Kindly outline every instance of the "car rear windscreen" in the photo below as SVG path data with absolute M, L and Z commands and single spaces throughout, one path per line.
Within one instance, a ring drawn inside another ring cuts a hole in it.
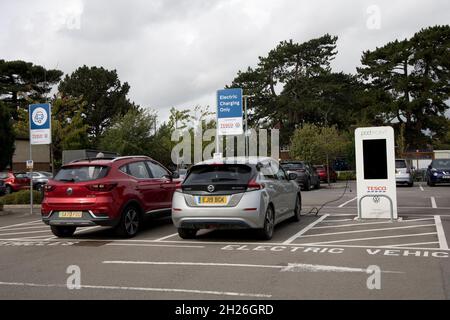
M 387 160 L 386 139 L 375 139 L 373 140 L 363 140 L 363 149 L 364 179 L 387 179 Z
M 305 168 L 303 163 L 282 163 L 281 165 L 284 170 L 296 170 L 303 169 Z
M 397 169 L 404 168 L 408 167 L 406 166 L 406 162 L 403 160 L 396 160 L 395 163 Z
M 90 165 L 84 166 L 70 166 L 61 168 L 53 180 L 62 181 L 81 182 L 94 180 L 102 178 L 106 176 L 108 171 L 108 167 L 104 166 Z
M 251 172 L 252 170 L 250 166 L 239 164 L 225 164 L 223 165 L 199 165 L 192 168 L 189 174 L 186 178 L 183 184 L 188 185 L 196 184 L 196 185 L 216 183 L 225 184 L 247 184 L 251 177 Z

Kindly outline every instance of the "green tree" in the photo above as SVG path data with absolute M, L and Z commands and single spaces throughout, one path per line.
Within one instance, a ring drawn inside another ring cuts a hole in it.
M 102 67 L 88 67 L 84 65 L 76 70 L 70 75 L 66 75 L 59 85 L 58 90 L 62 96 L 81 97 L 86 101 L 86 115 L 85 122 L 89 127 L 89 134 L 92 146 L 96 147 L 102 134 L 111 124 L 112 119 L 117 116 L 125 115 L 131 109 L 139 108 L 126 97 L 130 88 L 127 82 L 122 84 L 119 79 L 116 70 L 107 70 Z
M 335 126 L 329 127 L 324 126 L 320 127 L 312 124 L 306 124 L 301 128 L 296 129 L 291 139 L 290 152 L 291 156 L 296 159 L 312 162 L 314 164 L 328 163 L 337 156 L 345 154 L 348 150 L 348 146 L 351 142 L 346 135 L 340 133 Z
M 156 118 L 156 114 L 153 112 L 139 108 L 141 109 L 131 109 L 123 116 L 117 116 L 113 119 L 112 124 L 105 132 L 101 139 L 100 145 L 103 150 L 105 150 L 117 152 L 122 155 L 146 155 L 153 156 L 151 148 L 152 142 L 155 139 L 154 134 L 154 130 Z
M 359 109 L 358 102 L 359 92 L 363 89 L 358 79 L 354 76 L 342 73 L 332 73 L 330 64 L 336 54 L 336 45 L 337 37 L 327 35 L 301 43 L 295 43 L 291 40 L 282 42 L 264 57 L 260 57 L 256 68 L 248 68 L 245 72 L 239 71 L 232 83 L 229 87 L 239 87 L 244 89 L 244 93 L 251 96 L 249 100 L 249 121 L 251 126 L 264 127 L 277 127 L 281 128 L 280 137 L 280 143 L 286 145 L 295 129 L 305 123 L 311 123 L 319 125 L 335 125 L 342 129 L 346 129 L 356 120 L 351 116 L 354 111 Z
M 12 119 L 10 111 L 6 104 L 0 101 L 0 144 L 1 148 L 0 157 L 0 171 L 6 167 L 11 164 L 12 157 L 15 149 L 14 144 L 15 140 L 15 136 L 12 124 Z
M 373 104 L 377 114 L 382 118 L 384 123 L 393 123 L 397 127 L 405 123 L 405 139 L 407 144 L 414 148 L 424 147 L 430 140 L 423 130 L 430 130 L 440 137 L 445 135 L 445 126 L 442 126 L 445 121 L 445 111 L 449 108 L 448 101 L 450 94 L 449 78 L 450 60 L 450 25 L 425 28 L 419 31 L 410 39 L 405 39 L 401 41 L 396 40 L 372 51 L 364 52 L 361 61 L 363 66 L 358 69 L 359 74 L 368 86 L 368 92 L 375 98 Z
M 88 126 L 84 123 L 85 117 L 86 102 L 80 98 L 64 97 L 58 97 L 53 98 L 52 105 L 52 149 L 54 166 L 59 167 L 62 162 L 62 150 L 80 149 L 84 149 L 89 146 L 88 131 Z
M 29 102 L 41 102 L 45 101 L 47 96 L 51 90 L 53 85 L 60 81 L 63 74 L 62 71 L 53 69 L 45 69 L 44 67 L 28 62 L 18 60 L 16 61 L 10 61 L 0 60 L 0 98 L 9 108 L 14 119 L 17 120 L 18 116 L 18 108 L 27 109 Z

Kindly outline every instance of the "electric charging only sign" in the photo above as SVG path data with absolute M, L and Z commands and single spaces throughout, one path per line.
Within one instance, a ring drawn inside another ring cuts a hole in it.
M 242 89 L 238 88 L 232 89 L 225 89 L 217 91 L 217 129 L 219 135 L 238 135 L 243 134 L 242 103 Z
M 30 144 L 34 145 L 45 144 L 51 144 L 51 108 L 50 104 L 33 104 L 29 106 L 29 112 L 30 134 Z

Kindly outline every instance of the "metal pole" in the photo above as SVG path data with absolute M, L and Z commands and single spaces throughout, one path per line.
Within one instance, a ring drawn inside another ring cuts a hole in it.
M 244 95 L 244 111 L 245 129 L 244 133 L 245 149 L 245 154 L 246 158 L 248 154 L 247 148 L 248 149 L 247 133 L 248 129 L 247 116 L 247 96 Z
M 33 169 L 31 166 L 30 171 L 30 215 L 33 215 Z M 29 152 L 30 160 L 32 160 L 32 149 L 31 138 L 30 136 L 29 145 Z

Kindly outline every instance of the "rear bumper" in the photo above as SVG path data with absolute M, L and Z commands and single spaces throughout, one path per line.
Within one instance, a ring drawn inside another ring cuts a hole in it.
M 59 211 L 52 211 L 46 216 L 42 216 L 42 221 L 46 224 L 52 226 L 111 226 L 115 226 L 119 222 L 117 219 L 113 219 L 107 216 L 105 217 L 99 217 L 94 215 L 89 209 L 88 211 L 83 211 L 82 218 L 60 218 L 58 215 Z
M 396 177 L 396 183 L 399 184 L 408 184 L 413 183 L 413 178 L 411 174 L 397 174 Z
M 216 229 L 234 229 L 257 228 L 262 228 L 264 224 L 265 209 L 268 204 L 268 199 L 264 196 L 262 192 L 256 191 L 244 193 L 237 205 L 233 207 L 189 206 L 186 201 L 183 194 L 178 192 L 174 193 L 172 204 L 172 220 L 176 228 Z

